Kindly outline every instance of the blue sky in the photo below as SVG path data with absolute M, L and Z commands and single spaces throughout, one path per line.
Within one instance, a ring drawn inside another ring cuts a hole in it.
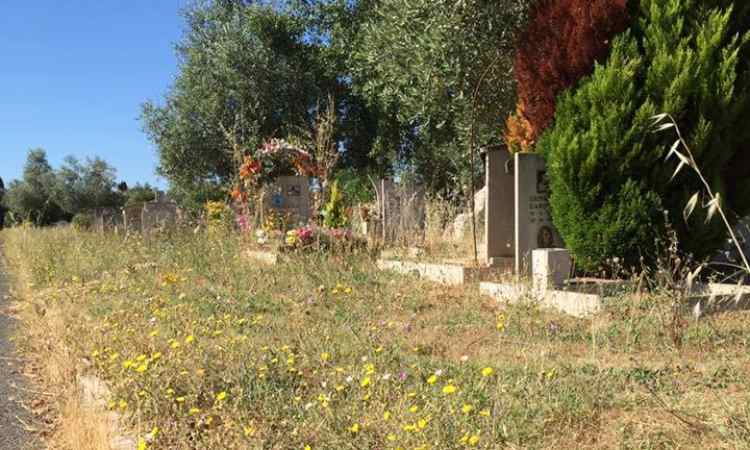
M 166 185 L 155 174 L 157 159 L 154 147 L 143 133 L 138 119 L 141 103 L 148 99 L 160 101 L 175 76 L 177 63 L 173 47 L 182 34 L 183 24 L 180 12 L 188 0 L 11 0 L 4 2 L 0 20 L 0 175 L 6 182 L 20 176 L 28 149 L 38 147 L 46 149 L 51 163 L 56 167 L 67 154 L 82 158 L 99 155 L 118 169 L 118 178 L 131 184 L 140 181 Z

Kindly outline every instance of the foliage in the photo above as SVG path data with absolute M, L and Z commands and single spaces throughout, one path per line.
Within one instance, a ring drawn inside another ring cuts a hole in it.
M 336 173 L 336 180 L 347 207 L 352 207 L 359 204 L 370 203 L 375 200 L 375 195 L 373 191 L 373 186 L 371 180 L 368 176 L 363 175 L 352 169 L 348 168 L 343 168 Z
M 218 201 L 210 201 L 205 204 L 206 221 L 209 232 L 215 237 L 219 237 L 229 231 L 232 224 L 233 212 L 226 203 Z
M 325 226 L 333 229 L 343 228 L 349 225 L 349 218 L 344 203 L 344 199 L 341 190 L 339 189 L 338 182 L 335 180 L 331 187 L 328 200 L 324 207 L 323 213 Z
M 662 163 L 673 141 L 663 134 L 652 134 L 651 117 L 661 112 L 672 114 L 692 146 L 695 159 L 710 184 L 723 200 L 725 208 L 740 216 L 750 211 L 750 178 L 746 171 L 737 171 L 732 167 L 747 154 L 750 132 L 743 123 L 750 111 L 750 75 L 748 63 L 748 8 L 722 7 L 721 2 L 673 1 L 642 0 L 637 23 L 632 31 L 616 38 L 606 64 L 598 67 L 578 88 L 563 94 L 558 102 L 554 124 L 542 138 L 537 148 L 547 157 L 551 184 L 551 208 L 555 224 L 582 268 L 592 271 L 613 256 L 624 258 L 627 265 L 637 264 L 641 256 L 650 261 L 654 240 L 664 231 L 662 209 L 669 211 L 672 222 L 682 216 L 683 208 L 693 194 L 701 189 L 700 182 L 682 172 L 669 181 L 674 168 Z M 694 214 L 688 223 L 675 223 L 683 249 L 699 258 L 710 254 L 720 247 L 727 232 L 717 220 L 704 224 L 705 214 Z
M 30 221 L 37 225 L 47 225 L 64 220 L 69 220 L 79 213 L 102 207 L 121 207 L 124 200 L 122 193 L 117 190 L 116 170 L 103 160 L 99 158 L 90 159 L 83 163 L 72 157 L 66 157 L 61 167 L 56 170 L 49 164 L 44 149 L 35 149 L 29 151 L 21 180 L 14 180 L 7 191 L 7 207 L 19 221 Z
M 24 167 L 22 179 L 12 181 L 6 193 L 6 203 L 9 209 L 22 220 L 28 220 L 38 225 L 47 225 L 65 219 L 66 215 L 61 207 L 54 199 L 57 179 L 54 172 L 46 157 L 46 152 L 42 149 L 33 149 L 28 152 L 27 160 Z
M 529 21 L 517 41 L 517 51 L 514 61 L 514 75 L 517 82 L 518 100 L 516 113 L 508 118 L 505 138 L 510 147 L 525 151 L 529 150 L 553 120 L 557 95 L 593 71 L 595 62 L 602 62 L 607 55 L 613 37 L 626 29 L 629 22 L 626 0 L 541 0 L 531 8 Z
M 126 198 L 125 203 L 126 206 L 152 201 L 156 199 L 156 189 L 148 183 L 142 184 L 138 183 L 131 187 L 127 188 L 125 195 Z
M 94 223 L 94 217 L 89 213 L 80 212 L 75 214 L 71 220 L 71 224 L 76 230 L 83 231 L 90 230 Z
M 161 172 L 179 189 L 188 192 L 206 184 L 225 185 L 234 181 L 244 157 L 268 138 L 287 136 L 312 123 L 310 111 L 327 87 L 335 82 L 322 76 L 316 59 L 316 50 L 306 42 L 303 21 L 284 10 L 263 2 L 205 2 L 190 8 L 186 14 L 188 29 L 178 48 L 181 64 L 178 77 L 168 93 L 165 103 L 160 106 L 150 102 L 144 105 L 142 119 L 147 132 L 159 151 Z
M 355 88 L 386 115 L 392 111 L 401 129 L 397 147 L 403 158 L 432 190 L 446 189 L 454 190 L 466 181 L 469 173 L 468 153 L 470 127 L 476 118 L 479 144 L 497 143 L 500 137 L 497 132 L 499 125 L 515 103 L 513 80 L 508 74 L 511 68 L 516 29 L 523 23 L 528 1 L 510 0 L 493 1 L 473 0 L 457 2 L 450 0 L 384 0 L 376 3 L 373 10 L 364 23 L 356 41 L 351 58 Z M 409 138 L 407 133 L 412 131 L 416 134 Z M 479 101 L 474 105 L 475 94 Z
M 124 200 L 121 193 L 116 190 L 116 170 L 100 158 L 88 159 L 84 165 L 74 157 L 70 156 L 65 159 L 63 164 L 55 173 L 56 180 L 52 199 L 68 214 L 74 216 L 81 212 L 91 210 L 98 207 L 117 207 L 122 205 Z

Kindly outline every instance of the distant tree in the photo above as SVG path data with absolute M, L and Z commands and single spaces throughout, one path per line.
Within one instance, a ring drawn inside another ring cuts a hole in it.
M 137 183 L 132 188 L 128 188 L 124 193 L 126 200 L 125 204 L 128 205 L 152 201 L 156 198 L 156 189 L 151 186 L 147 183 L 143 184 Z
M 68 215 L 73 216 L 84 211 L 100 207 L 117 207 L 123 204 L 124 198 L 116 189 L 116 170 L 105 161 L 100 158 L 88 159 L 85 164 L 71 156 L 65 158 L 64 163 L 56 173 L 56 182 L 53 194 L 54 199 Z
M 116 170 L 100 158 L 88 159 L 84 164 L 72 157 L 65 158 L 63 165 L 56 171 L 52 168 L 47 159 L 45 150 L 35 149 L 29 151 L 21 180 L 14 180 L 7 191 L 5 203 L 12 213 L 21 220 L 29 220 L 38 225 L 48 225 L 61 220 L 69 220 L 77 214 L 99 207 L 117 207 L 124 203 L 124 196 L 116 190 Z
M 6 194 L 6 203 L 9 209 L 22 220 L 29 220 L 38 225 L 47 225 L 66 218 L 66 214 L 53 197 L 56 183 L 56 176 L 47 159 L 46 152 L 42 149 L 34 149 L 29 151 L 23 172 L 22 179 L 11 182 Z

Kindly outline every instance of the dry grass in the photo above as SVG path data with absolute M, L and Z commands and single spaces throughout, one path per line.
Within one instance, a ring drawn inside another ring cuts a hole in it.
M 36 286 L 30 281 L 24 251 L 31 233 L 27 229 L 20 238 L 27 242 L 17 241 L 17 245 L 6 248 L 8 258 L 14 267 L 20 269 L 14 271 L 14 288 L 21 300 L 18 305 L 17 313 L 23 324 L 17 342 L 27 361 L 26 372 L 32 382 L 42 394 L 33 400 L 32 409 L 40 423 L 47 427 L 37 430 L 50 449 L 101 450 L 116 450 L 110 445 L 116 433 L 116 423 L 112 422 L 109 412 L 95 405 L 83 405 L 81 395 L 81 387 L 78 382 L 78 374 L 85 369 L 80 362 L 80 357 L 65 343 L 71 321 L 79 320 L 81 311 L 63 303 L 52 307 L 38 301 L 40 292 L 35 291 Z
M 113 390 L 108 407 L 124 413 L 133 432 L 141 438 L 155 437 L 148 448 L 229 448 L 312 449 L 595 448 L 749 448 L 750 394 L 749 313 L 733 313 L 685 323 L 677 342 L 669 330 L 671 318 L 668 303 L 652 297 L 614 301 L 593 319 L 576 319 L 526 305 L 501 307 L 480 295 L 476 287 L 449 288 L 377 271 L 367 255 L 294 255 L 276 267 L 259 267 L 241 257 L 243 246 L 233 238 L 211 239 L 190 234 L 145 241 L 56 230 L 30 231 L 13 230 L 5 235 L 32 287 L 26 298 L 38 306 L 27 320 L 40 320 L 29 340 L 52 361 L 47 378 L 67 383 L 83 368 L 107 380 Z M 73 411 L 60 429 L 77 429 L 75 418 L 84 415 Z M 87 441 L 108 440 L 93 428 Z M 442 393 L 448 385 L 457 387 L 455 393 Z M 484 368 L 493 368 L 489 376 L 481 375 Z

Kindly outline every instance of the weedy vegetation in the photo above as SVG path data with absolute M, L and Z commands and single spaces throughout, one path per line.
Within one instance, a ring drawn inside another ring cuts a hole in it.
M 142 448 L 388 449 L 515 448 L 747 448 L 750 441 L 750 370 L 748 312 L 717 315 L 697 321 L 684 319 L 676 333 L 671 302 L 653 295 L 611 301 L 605 311 L 589 319 L 576 319 L 522 304 L 504 307 L 481 296 L 475 286 L 450 288 L 378 271 L 369 255 L 354 253 L 292 255 L 276 266 L 260 266 L 241 257 L 247 244 L 237 237 L 187 232 L 144 238 L 94 234 L 70 229 L 15 228 L 2 233 L 7 253 L 25 295 L 26 339 L 27 350 L 49 355 L 49 381 L 72 381 L 80 374 L 94 374 L 107 382 L 112 391 L 106 408 L 120 413 Z

